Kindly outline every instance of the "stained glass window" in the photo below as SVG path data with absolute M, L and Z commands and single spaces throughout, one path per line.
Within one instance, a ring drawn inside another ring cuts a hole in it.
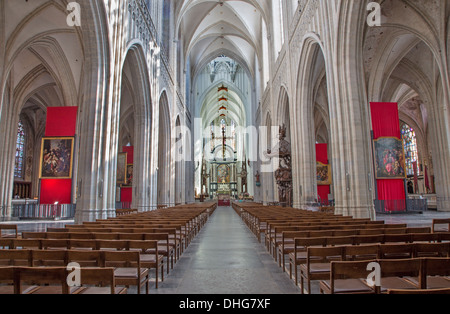
M 415 132 L 408 124 L 403 124 L 401 128 L 401 132 L 404 146 L 405 153 L 405 157 L 406 171 L 408 176 L 414 176 L 414 170 L 413 163 L 418 161 L 418 156 L 417 141 Z M 417 164 L 417 174 L 419 175 L 420 170 Z
M 19 121 L 18 128 L 17 140 L 16 145 L 15 166 L 14 174 L 15 178 L 23 179 L 24 174 L 24 170 L 25 140 L 25 130 L 22 121 Z
M 226 130 L 227 125 L 225 119 L 222 119 L 221 122 L 221 127 L 222 131 Z

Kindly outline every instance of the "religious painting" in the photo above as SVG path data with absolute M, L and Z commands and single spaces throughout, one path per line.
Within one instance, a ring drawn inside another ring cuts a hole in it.
M 74 137 L 62 137 L 58 138 L 54 137 L 55 138 L 43 138 L 41 147 L 40 176 L 41 179 L 72 179 L 73 156 L 74 142 Z
M 375 165 L 376 179 L 406 179 L 405 158 L 403 145 L 403 141 L 397 138 L 391 137 L 384 137 L 374 141 L 374 159 Z
M 324 164 L 320 162 L 317 162 L 316 168 L 317 182 L 318 185 L 331 185 L 332 183 L 332 178 L 331 165 L 327 164 Z
M 127 158 L 128 154 L 126 153 L 120 153 L 118 154 L 117 167 L 117 184 L 126 184 L 127 182 Z
M 230 170 L 229 166 L 225 165 L 219 165 L 217 169 L 217 173 L 218 183 L 230 183 Z
M 126 168 L 126 186 L 132 186 L 133 184 L 133 164 L 128 164 Z

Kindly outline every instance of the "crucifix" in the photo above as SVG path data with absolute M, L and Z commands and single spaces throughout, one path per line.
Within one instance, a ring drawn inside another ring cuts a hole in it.
M 228 137 L 226 133 L 227 133 L 226 129 L 227 127 L 223 119 L 222 122 L 222 144 L 223 160 L 227 159 L 226 158 L 226 152 L 227 140 L 232 140 L 235 138 L 231 137 Z
M 223 127 L 222 130 L 222 137 L 223 141 L 222 139 L 223 153 L 223 159 L 225 159 L 226 151 L 226 140 L 227 140 L 225 127 Z

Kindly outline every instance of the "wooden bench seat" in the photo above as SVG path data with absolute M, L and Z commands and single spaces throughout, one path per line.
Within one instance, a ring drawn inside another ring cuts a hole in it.
M 330 279 L 320 281 L 320 292 L 323 294 L 375 294 L 381 291 L 379 288 L 369 286 L 366 280 L 370 273 L 367 269 L 368 265 L 368 261 L 344 261 L 342 262 L 331 262 Z M 414 286 L 402 278 L 394 277 L 389 272 L 389 277 L 382 278 L 382 285 L 387 286 L 391 288 L 396 287 L 407 287 L 408 289 Z M 417 267 L 417 263 L 416 261 L 414 270 L 419 271 L 421 266 Z M 406 261 L 402 260 L 402 264 Z M 409 265 L 409 261 L 405 262 Z M 396 271 L 400 271 L 398 267 Z M 399 278 L 397 280 L 393 278 Z M 415 288 L 420 288 L 416 286 Z
M 414 258 L 412 259 L 388 260 L 358 261 L 331 262 L 331 268 L 330 279 L 320 281 L 320 287 L 321 293 L 332 294 L 343 294 L 370 293 L 385 294 L 391 291 L 400 291 L 404 293 L 409 290 L 413 293 L 416 291 L 434 290 L 438 289 L 441 290 L 450 288 L 450 281 L 448 277 L 450 273 L 450 258 Z M 367 279 L 372 270 L 368 267 L 368 262 L 376 262 L 380 266 L 381 286 L 369 287 Z
M 307 249 L 306 263 L 300 265 L 300 273 L 301 293 L 303 294 L 305 290 L 305 280 L 307 283 L 307 290 L 309 294 L 311 291 L 311 280 L 325 280 L 330 277 L 331 267 L 331 261 L 333 260 L 344 261 L 346 252 L 344 247 L 331 247 L 317 248 L 311 247 Z

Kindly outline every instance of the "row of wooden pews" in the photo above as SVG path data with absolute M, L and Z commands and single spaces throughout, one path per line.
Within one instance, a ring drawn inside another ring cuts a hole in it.
M 259 241 L 264 243 L 267 250 L 278 264 L 294 281 L 296 285 L 300 284 L 301 293 L 311 292 L 311 281 L 320 283 L 320 293 L 386 293 L 398 291 L 436 290 L 450 288 L 450 230 L 434 227 L 448 224 L 449 220 L 435 220 L 430 227 L 417 228 L 409 227 L 405 224 L 387 224 L 382 221 L 374 221 L 336 215 L 332 213 L 320 211 L 316 212 L 276 206 L 265 206 L 255 203 L 233 203 L 232 206 Z M 371 262 L 386 268 L 381 273 L 381 286 L 373 287 L 367 285 L 367 279 L 370 273 L 367 268 Z M 404 260 L 409 260 L 411 265 L 422 265 L 420 274 L 416 272 L 401 271 L 401 265 L 409 264 Z M 352 280 L 346 281 L 341 278 L 350 277 L 352 267 L 361 267 L 360 261 L 367 267 L 362 271 L 358 272 Z M 387 271 L 393 266 L 383 260 L 398 261 L 399 272 Z M 425 271 L 425 263 L 434 264 L 438 272 Z M 410 274 L 409 281 L 405 279 L 406 274 Z M 433 258 L 430 262 L 422 259 Z
M 150 288 L 151 270 L 154 270 L 155 288 L 158 289 L 158 283 L 164 281 L 164 265 L 168 274 L 190 243 L 198 234 L 216 208 L 216 203 L 202 203 L 163 208 L 150 212 L 139 213 L 135 211 L 129 211 L 113 218 L 87 222 L 77 225 L 67 225 L 63 228 L 49 228 L 44 232 L 26 232 L 18 233 L 14 236 L 0 238 L 0 292 L 5 291 L 27 293 L 38 293 L 43 289 L 18 289 L 17 284 L 1 276 L 12 271 L 4 268 L 18 268 L 20 273 L 22 268 L 54 267 L 63 268 L 72 263 L 80 264 L 83 269 L 87 267 L 102 269 L 107 268 L 114 268 L 114 289 L 63 289 L 55 290 L 71 293 L 94 293 L 105 292 L 124 293 L 128 289 L 119 289 L 123 287 L 136 286 L 139 295 L 144 287 L 148 295 Z

